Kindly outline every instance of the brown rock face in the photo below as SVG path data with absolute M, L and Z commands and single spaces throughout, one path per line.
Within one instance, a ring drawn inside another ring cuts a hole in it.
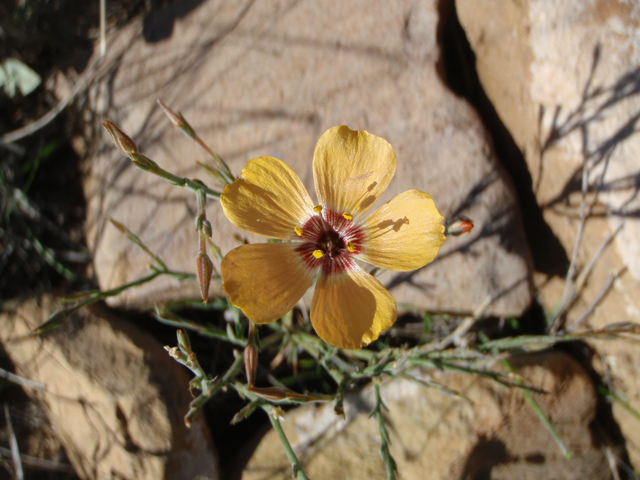
M 435 39 L 438 17 L 435 1 L 362 1 L 327 4 L 271 0 L 260 2 L 231 2 L 208 0 L 175 22 L 171 37 L 157 42 L 144 41 L 141 22 L 119 32 L 110 39 L 109 54 L 90 93 L 89 103 L 100 118 L 110 118 L 137 142 L 142 152 L 177 175 L 205 178 L 194 162 L 207 160 L 206 154 L 172 126 L 154 102 L 158 98 L 183 113 L 202 138 L 227 160 L 236 175 L 253 156 L 270 155 L 284 160 L 295 170 L 309 190 L 313 191 L 311 162 L 316 141 L 331 126 L 345 124 L 354 129 L 365 129 L 388 140 L 398 152 L 398 170 L 382 201 L 387 201 L 400 192 L 415 188 L 431 193 L 444 217 L 465 214 L 477 224 L 470 236 L 447 240 L 437 260 L 424 269 L 404 275 L 388 271 L 382 279 L 398 301 L 420 308 L 471 313 L 488 298 L 496 299 L 488 311 L 497 315 L 519 315 L 531 301 L 530 259 L 513 193 L 496 161 L 482 123 L 468 104 L 447 90 L 437 75 L 435 66 L 440 54 Z M 174 269 L 192 271 L 197 251 L 197 238 L 193 228 L 195 196 L 138 170 L 110 144 L 105 133 L 89 161 L 85 190 L 88 201 L 88 238 L 95 255 L 95 269 L 102 288 L 110 288 L 148 274 L 148 259 L 105 221 L 110 216 L 131 228 Z M 199 296 L 195 282 L 177 283 L 169 278 L 123 294 L 113 303 L 148 306 L 158 301 Z M 238 245 L 234 230 L 215 201 L 208 202 L 207 215 L 213 226 L 213 239 L 225 252 Z M 221 292 L 219 284 L 212 283 L 212 295 Z
M 549 352 L 540 354 L 512 358 L 511 363 L 526 382 L 544 389 L 550 393 L 535 395 L 542 408 L 575 456 L 570 462 L 566 460 L 519 390 L 501 386 L 487 379 L 455 373 L 433 372 L 431 379 L 458 392 L 467 399 L 453 398 L 433 389 L 426 389 L 404 380 L 391 381 L 381 388 L 381 395 L 389 410 L 385 414 L 391 438 L 391 452 L 397 463 L 400 476 L 405 480 L 490 478 L 495 479 L 609 479 L 610 473 L 604 455 L 594 443 L 589 427 L 595 415 L 596 395 L 589 376 L 577 362 L 564 353 Z M 347 478 L 356 480 L 385 478 L 384 465 L 378 452 L 380 437 L 376 420 L 368 417 L 373 405 L 372 388 L 366 388 L 363 392 L 349 396 L 346 402 L 346 421 L 336 416 L 331 405 L 301 407 L 288 413 L 282 425 L 308 476 L 319 479 Z M 290 478 L 290 467 L 274 432 L 270 431 L 262 440 L 244 472 L 243 480 Z
M 217 456 L 213 447 L 207 425 L 202 418 L 197 418 L 190 431 L 185 427 L 182 418 L 190 402 L 187 377 L 181 366 L 173 362 L 155 339 L 112 316 L 95 312 L 78 314 L 64 325 L 40 337 L 30 336 L 31 331 L 46 320 L 59 305 L 48 297 L 39 302 L 30 301 L 0 316 L 0 342 L 21 376 L 45 385 L 45 391 L 34 390 L 26 392 L 43 405 L 79 477 L 89 480 L 116 478 L 135 480 L 180 479 L 191 480 L 200 475 L 201 480 L 219 478 Z
M 640 137 L 635 134 L 640 113 L 640 42 L 640 7 L 634 2 L 599 0 L 591 2 L 556 2 L 544 0 L 509 1 L 497 0 L 481 2 L 458 0 L 456 4 L 460 20 L 477 58 L 477 70 L 486 94 L 523 153 L 531 174 L 534 192 L 543 210 L 545 219 L 571 256 L 575 243 L 581 208 L 582 164 L 588 166 L 587 219 L 577 258 L 578 269 L 584 269 L 609 234 L 620 225 L 624 226 L 596 266 L 578 300 L 568 315 L 568 324 L 578 319 L 592 303 L 611 276 L 625 267 L 627 271 L 617 280 L 590 320 L 591 327 L 599 327 L 621 321 L 640 321 L 640 230 L 638 186 L 640 167 Z M 635 342 L 593 342 L 604 360 L 601 371 L 611 370 L 614 390 L 636 410 L 640 410 L 640 390 L 637 380 L 640 373 L 640 356 Z M 614 403 L 614 414 L 628 441 L 632 463 L 640 469 L 640 422 L 618 403 Z M 549 312 L 561 298 L 564 286 L 560 279 L 539 275 L 537 281 L 545 307 Z

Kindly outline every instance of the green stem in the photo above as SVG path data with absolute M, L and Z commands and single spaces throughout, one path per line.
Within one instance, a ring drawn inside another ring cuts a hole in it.
M 206 377 L 206 374 L 198 363 L 188 366 L 196 376 L 196 378 L 202 378 L 202 382 L 200 387 L 201 394 L 190 403 L 190 408 L 184 418 L 185 424 L 190 425 L 192 420 L 202 406 L 225 386 L 231 383 L 242 370 L 244 360 L 241 354 L 234 351 L 236 357 L 233 363 L 222 378 L 212 381 Z
M 128 155 L 135 165 L 142 169 L 143 171 L 147 171 L 163 179 L 173 185 L 188 189 L 196 193 L 199 191 L 203 191 L 208 197 L 219 200 L 221 193 L 211 189 L 201 182 L 192 180 L 185 177 L 181 177 L 171 173 L 159 166 L 157 163 L 141 154 L 136 152 Z
M 213 326 L 206 326 L 193 321 L 188 320 L 174 314 L 174 318 L 168 318 L 160 311 L 154 315 L 159 322 L 173 327 L 182 328 L 193 331 L 203 336 L 218 339 L 240 347 L 246 347 L 246 341 L 242 339 L 229 337 L 224 331 Z
M 212 156 L 217 163 L 219 168 L 219 171 L 222 175 L 224 179 L 227 183 L 233 183 L 235 179 L 233 177 L 227 165 L 218 154 L 211 149 L 197 136 L 194 131 L 194 135 L 193 139 L 208 153 Z
M 397 465 L 389 450 L 390 442 L 389 434 L 385 424 L 382 409 L 386 409 L 380 394 L 380 381 L 378 376 L 374 380 L 375 405 L 370 415 L 375 414 L 377 421 L 381 439 L 380 454 L 385 464 L 387 476 L 387 480 L 396 480 Z
M 160 270 L 154 269 L 152 273 L 144 277 L 117 287 L 110 290 L 93 292 L 89 294 L 82 300 L 74 306 L 56 311 L 50 316 L 48 320 L 36 328 L 32 333 L 39 335 L 58 326 L 67 320 L 70 314 L 84 307 L 95 303 L 105 298 L 115 296 L 127 289 L 141 285 L 150 281 L 161 275 L 166 275 L 175 276 L 181 278 L 185 278 L 193 275 L 169 270 Z
M 271 408 L 263 406 L 263 408 L 268 415 L 275 431 L 285 451 L 285 453 L 291 465 L 293 478 L 297 478 L 299 480 L 309 480 L 303 468 L 293 450 L 283 430 L 279 420 L 274 414 Z

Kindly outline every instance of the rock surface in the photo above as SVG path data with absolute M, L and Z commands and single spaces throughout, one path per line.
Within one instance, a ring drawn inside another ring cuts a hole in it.
M 44 384 L 47 389 L 26 391 L 30 396 L 42 404 L 77 474 L 85 480 L 113 478 L 132 480 L 185 479 L 219 479 L 218 460 L 204 418 L 198 417 L 190 430 L 185 427 L 182 419 L 190 401 L 187 376 L 180 365 L 173 362 L 154 338 L 112 316 L 97 312 L 76 314 L 65 324 L 40 337 L 31 336 L 30 332 L 45 321 L 60 304 L 45 296 L 39 303 L 32 300 L 0 315 L 0 341 L 20 376 Z
M 547 222 L 571 256 L 577 234 L 580 214 L 582 165 L 585 160 L 589 171 L 587 205 L 593 215 L 587 219 L 577 259 L 579 269 L 584 268 L 613 229 L 622 223 L 624 227 L 594 269 L 583 292 L 568 315 L 568 324 L 579 318 L 592 303 L 612 274 L 628 268 L 616 282 L 589 322 L 595 328 L 621 321 L 640 322 L 640 197 L 637 192 L 640 172 L 640 138 L 636 133 L 640 110 L 640 7 L 637 2 L 598 0 L 587 2 L 557 2 L 549 0 L 527 0 L 520 2 L 493 0 L 480 3 L 468 0 L 456 0 L 458 15 L 477 59 L 477 71 L 486 94 L 523 154 L 531 175 L 533 189 Z M 640 353 L 635 342 L 594 342 L 604 361 L 598 367 L 606 378 L 612 377 L 614 390 L 636 410 L 640 412 Z M 640 421 L 616 401 L 614 414 L 628 442 L 631 460 L 636 469 L 640 469 Z M 563 280 L 538 275 L 536 281 L 546 310 L 550 312 L 563 295 Z
M 397 380 L 382 386 L 381 395 L 389 410 L 385 415 L 391 438 L 391 452 L 397 463 L 400 477 L 406 480 L 491 478 L 496 479 L 609 479 L 610 475 L 606 460 L 590 430 L 590 424 L 595 417 L 596 393 L 587 372 L 567 354 L 556 351 L 528 356 L 514 357 L 511 362 L 526 382 L 546 390 L 549 394 L 536 394 L 536 398 L 562 438 L 576 456 L 570 461 L 564 458 L 549 434 L 517 389 L 510 389 L 485 378 L 449 372 L 432 372 L 431 379 L 458 392 L 466 398 L 453 398 L 433 389 L 426 389 L 406 380 Z M 308 476 L 318 479 L 342 478 L 371 480 L 386 478 L 384 465 L 379 455 L 380 437 L 376 420 L 368 417 L 373 405 L 373 390 L 369 386 L 362 393 L 349 395 L 345 403 L 346 421 L 335 415 L 332 404 L 303 406 L 287 413 L 281 423 Z M 245 470 L 242 480 L 289 479 L 292 471 L 274 431 L 270 431 L 263 438 Z
M 470 236 L 448 239 L 436 261 L 421 270 L 407 274 L 388 272 L 382 278 L 399 302 L 419 308 L 471 313 L 489 298 L 495 299 L 488 312 L 497 315 L 519 315 L 531 303 L 531 263 L 514 194 L 496 160 L 486 133 L 473 108 L 446 88 L 435 71 L 440 54 L 436 39 L 438 16 L 436 0 L 394 2 L 363 0 L 325 5 L 312 2 L 287 2 L 282 0 L 231 2 L 207 0 L 186 13 L 167 10 L 123 29 L 110 37 L 108 55 L 89 93 L 89 110 L 97 119 L 109 118 L 137 141 L 141 151 L 165 168 L 180 175 L 207 179 L 194 162 L 208 160 L 206 154 L 172 126 L 154 102 L 159 98 L 186 117 L 202 138 L 227 160 L 236 175 L 253 156 L 270 155 L 282 159 L 296 171 L 310 192 L 313 186 L 311 162 L 316 141 L 328 127 L 343 124 L 385 137 L 398 152 L 397 173 L 382 201 L 413 187 L 431 193 L 445 219 L 461 213 L 473 219 L 477 227 Z M 89 158 L 85 189 L 88 204 L 87 238 L 95 257 L 95 271 L 103 290 L 147 275 L 149 260 L 106 221 L 110 216 L 126 225 L 175 270 L 194 271 L 197 248 L 194 195 L 141 172 L 120 155 L 104 133 Z M 148 306 L 158 301 L 199 296 L 196 283 L 163 278 L 111 300 L 120 305 Z M 215 201 L 208 202 L 207 215 L 213 225 L 213 239 L 225 252 L 238 245 L 237 234 Z M 212 283 L 212 293 L 220 293 L 220 284 Z M 172 35 L 165 34 L 168 20 Z

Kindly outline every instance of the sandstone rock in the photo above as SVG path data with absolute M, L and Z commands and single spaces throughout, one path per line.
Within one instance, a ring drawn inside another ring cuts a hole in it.
M 364 0 L 326 4 L 272 0 L 261 2 L 229 2 L 209 0 L 175 22 L 171 38 L 153 43 L 145 42 L 140 21 L 111 36 L 109 52 L 89 95 L 90 118 L 109 118 L 136 140 L 142 151 L 165 168 L 180 175 L 205 178 L 194 162 L 208 160 L 205 153 L 172 126 L 154 102 L 159 98 L 186 117 L 200 135 L 227 160 L 236 175 L 253 156 L 272 155 L 285 161 L 297 172 L 309 190 L 313 191 L 311 162 L 316 141 L 327 128 L 341 123 L 382 136 L 394 146 L 399 157 L 397 173 L 381 202 L 412 187 L 430 192 L 444 217 L 465 214 L 477 223 L 471 236 L 448 240 L 436 261 L 419 271 L 403 274 L 389 272 L 382 278 L 399 302 L 423 309 L 472 312 L 489 297 L 496 298 L 488 312 L 498 315 L 519 315 L 531 301 L 530 262 L 515 198 L 502 170 L 497 164 L 485 130 L 471 106 L 448 91 L 436 73 L 436 63 L 440 54 L 436 41 L 438 17 L 436 0 L 392 2 Z M 87 238 L 95 256 L 95 269 L 101 288 L 110 288 L 148 274 L 148 259 L 105 221 L 110 216 L 132 229 L 175 270 L 194 271 L 198 242 L 193 227 L 195 196 L 140 171 L 118 153 L 104 132 L 89 161 L 85 189 L 88 205 Z M 158 301 L 200 296 L 194 281 L 177 285 L 176 280 L 163 278 L 111 300 L 115 304 L 148 306 Z M 213 239 L 225 252 L 238 245 L 235 228 L 226 220 L 218 203 L 210 200 L 206 212 L 213 225 Z M 221 293 L 220 284 L 212 283 L 212 293 Z M 263 240 L 249 236 L 251 242 Z
M 105 312 L 80 313 L 58 328 L 40 337 L 29 336 L 31 331 L 46 320 L 59 305 L 46 296 L 40 302 L 30 301 L 0 315 L 0 342 L 12 361 L 19 375 L 46 385 L 46 391 L 33 390 L 26 392 L 42 404 L 78 475 L 85 480 L 115 478 L 135 480 L 182 479 L 219 479 L 217 456 L 213 448 L 208 428 L 202 417 L 197 418 L 190 430 L 185 427 L 182 419 L 190 401 L 187 376 L 180 365 L 173 362 L 154 338 Z
M 536 394 L 537 400 L 575 456 L 571 461 L 565 460 L 555 443 L 518 390 L 501 386 L 487 379 L 456 373 L 431 372 L 431 379 L 461 393 L 466 399 L 453 398 L 433 389 L 426 389 L 406 380 L 389 382 L 381 388 L 381 396 L 389 409 L 385 415 L 391 438 L 391 452 L 397 462 L 400 478 L 411 480 L 490 478 L 495 479 L 609 479 L 610 474 L 604 455 L 595 444 L 589 428 L 595 416 L 596 398 L 595 391 L 587 372 L 574 360 L 565 353 L 549 352 L 530 356 L 514 357 L 511 363 L 527 382 L 545 389 L 549 394 Z M 286 413 L 282 425 L 307 474 L 313 478 L 386 479 L 384 466 L 378 452 L 380 437 L 376 421 L 367 417 L 373 405 L 373 389 L 367 388 L 360 393 L 347 396 L 345 422 L 333 412 L 333 405 L 305 406 Z M 243 480 L 291 478 L 290 467 L 275 433 L 271 431 L 265 435 L 244 471 Z M 416 375 L 428 376 L 427 371 Z
M 640 42 L 640 6 L 635 2 L 597 0 L 590 2 L 558 2 L 543 0 L 473 2 L 468 0 L 456 0 L 459 17 L 477 59 L 477 70 L 484 90 L 523 153 L 531 173 L 533 188 L 545 218 L 570 255 L 575 243 L 580 213 L 582 164 L 586 160 L 590 170 L 588 205 L 593 205 L 593 216 L 587 220 L 578 257 L 578 267 L 585 267 L 612 229 L 624 222 L 624 227 L 598 264 L 577 303 L 567 316 L 569 324 L 580 316 L 594 300 L 611 275 L 623 266 L 629 267 L 590 319 L 591 326 L 598 327 L 621 321 L 640 321 L 640 235 L 638 180 L 640 169 L 640 138 L 635 133 L 640 110 Z M 614 389 L 636 410 L 640 410 L 640 354 L 634 342 L 593 342 L 612 372 Z M 636 469 L 640 469 L 640 422 L 616 402 L 613 412 L 628 441 L 631 459 Z M 537 282 L 545 308 L 550 311 L 561 298 L 564 285 L 562 280 L 538 275 Z

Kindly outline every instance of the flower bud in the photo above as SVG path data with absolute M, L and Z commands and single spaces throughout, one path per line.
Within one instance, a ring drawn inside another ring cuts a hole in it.
M 191 351 L 191 347 L 190 340 L 186 332 L 187 331 L 181 330 L 183 329 L 178 329 L 176 333 L 177 333 L 178 347 L 179 345 L 180 350 L 186 354 L 187 354 Z
M 468 233 L 473 229 L 474 225 L 472 221 L 464 216 L 461 216 L 456 219 L 447 225 L 445 232 L 445 235 L 450 235 L 457 236 L 462 235 Z
M 112 218 L 109 218 L 109 221 L 122 233 L 127 234 L 128 232 L 125 226 L 121 223 L 117 221 Z
M 258 362 L 258 353 L 256 347 L 253 345 L 247 345 L 244 350 L 244 357 L 245 369 L 247 380 L 248 386 L 253 387 L 255 384 L 255 379 L 257 370 Z
M 207 303 L 208 299 L 208 295 L 211 277 L 213 270 L 213 263 L 205 252 L 200 252 L 197 257 L 196 262 L 196 273 L 201 292 L 201 295 L 204 303 Z
M 124 156 L 130 157 L 133 154 L 138 153 L 137 147 L 134 141 L 130 137 L 125 134 L 114 124 L 110 121 L 106 120 L 103 125 L 109 134 L 111 138 L 114 143 Z
M 180 113 L 176 113 L 170 109 L 159 99 L 157 102 L 172 123 L 176 126 L 181 129 L 184 134 L 193 139 L 196 136 L 194 131 L 192 128 Z
M 282 388 L 278 387 L 255 387 L 249 386 L 247 390 L 269 401 L 280 401 L 290 399 L 292 392 L 287 389 Z

